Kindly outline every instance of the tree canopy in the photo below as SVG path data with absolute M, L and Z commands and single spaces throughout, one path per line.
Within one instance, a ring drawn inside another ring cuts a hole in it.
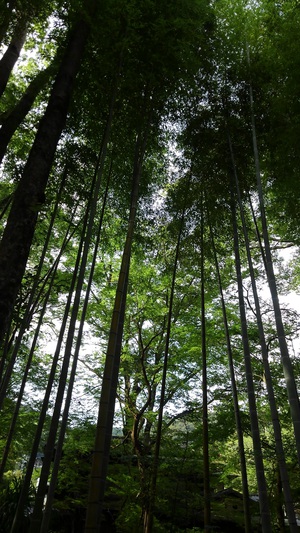
M 297 532 L 300 515 L 299 459 L 300 455 L 299 354 L 299 312 L 282 297 L 299 291 L 299 119 L 299 5 L 293 0 L 284 2 L 232 0 L 116 1 L 76 0 L 31 1 L 14 0 L 3 2 L 0 13 L 0 326 L 1 485 L 0 489 L 1 531 L 13 533 L 82 532 L 167 532 L 194 531 Z

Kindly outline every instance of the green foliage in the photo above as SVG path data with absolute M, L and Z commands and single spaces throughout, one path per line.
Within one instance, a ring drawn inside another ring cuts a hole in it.
M 0 522 L 1 532 L 5 533 L 9 533 L 13 521 L 21 490 L 23 481 L 21 472 L 15 472 L 8 472 L 5 477 L 0 486 Z M 31 486 L 25 505 L 23 521 L 22 522 L 22 531 L 26 531 L 29 524 L 29 515 L 31 511 L 33 503 L 34 503 L 35 491 L 33 486 Z
M 34 403 L 43 396 L 74 270 L 85 215 L 88 210 L 94 176 L 100 172 L 102 180 L 81 301 L 83 302 L 108 176 L 110 180 L 75 387 L 71 426 L 66 435 L 54 505 L 53 531 L 83 523 L 97 408 L 116 287 L 126 232 L 132 177 L 136 162 L 136 140 L 141 131 L 147 132 L 129 280 L 116 411 L 116 420 L 124 441 L 113 440 L 106 505 L 118 532 L 140 531 L 152 470 L 175 251 L 182 212 L 184 217 L 174 295 L 162 437 L 154 531 L 203 531 L 203 472 L 201 416 L 202 403 L 200 261 L 204 257 L 211 472 L 213 496 L 223 489 L 242 490 L 224 326 L 209 225 L 212 226 L 225 297 L 244 435 L 250 492 L 257 492 L 247 399 L 235 275 L 231 215 L 233 168 L 228 140 L 230 136 L 242 197 L 258 286 L 265 287 L 264 268 L 248 199 L 250 193 L 260 228 L 252 147 L 249 84 L 253 87 L 257 131 L 268 222 L 274 248 L 299 243 L 299 50 L 299 9 L 295 2 L 177 0 L 173 2 L 105 1 L 91 22 L 91 33 L 70 106 L 66 130 L 60 140 L 46 192 L 46 201 L 35 206 L 40 216 L 12 323 L 19 328 L 34 281 L 58 190 L 64 174 L 66 178 L 39 281 L 32 321 L 21 345 L 2 418 L 0 445 L 3 450 L 11 416 L 40 311 L 47 293 L 55 260 L 59 259 L 7 467 L 15 470 L 30 450 L 38 408 Z M 4 44 L 9 43 L 18 15 L 29 17 L 30 26 L 24 54 L 11 77 L 0 104 L 2 121 L 16 105 L 35 76 L 54 60 L 54 69 L 59 64 L 70 27 L 82 16 L 83 2 L 16 2 L 14 11 L 7 2 L 0 16 L 0 27 L 8 22 Z M 268 488 L 273 502 L 276 498 L 276 462 L 259 340 L 246 256 L 244 248 L 241 252 L 250 347 Z M 11 140 L 1 170 L 0 199 L 1 231 L 5 226 L 10 200 L 19 181 L 40 120 L 46 107 L 52 82 L 47 84 Z M 272 308 L 263 295 L 261 307 L 293 494 L 299 500 L 298 471 L 294 467 L 293 437 Z M 299 288 L 299 264 L 297 253 L 285 270 L 274 249 L 280 292 Z M 4 484 L 1 494 L 3 516 L 12 516 L 20 481 L 15 475 Z M 212 501 L 213 523 L 225 528 L 235 504 L 233 499 Z M 290 345 L 298 334 L 298 314 L 287 310 L 284 314 Z M 112 122 L 103 166 L 98 166 L 105 128 L 111 112 Z M 243 517 L 240 508 L 235 514 L 235 527 L 242 527 Z M 200 228 L 204 200 L 204 245 L 202 249 Z M 244 243 L 239 220 L 239 235 L 242 248 Z M 110 105 L 115 90 L 116 98 L 113 111 Z M 59 376 L 57 372 L 50 408 Z

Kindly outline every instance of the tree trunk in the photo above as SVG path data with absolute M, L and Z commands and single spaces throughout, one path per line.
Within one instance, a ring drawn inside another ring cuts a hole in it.
M 15 428 L 19 413 L 28 376 L 35 351 L 41 327 L 42 327 L 44 317 L 55 279 L 55 275 L 59 264 L 60 257 L 64 250 L 63 246 L 60 256 L 56 259 L 54 267 L 51 272 L 51 276 L 40 314 L 37 326 L 36 326 L 33 339 L 25 368 L 22 379 L 22 382 L 16 403 L 8 434 L 6 438 L 3 454 L 0 466 L 0 482 L 1 482 L 5 469 L 6 463 L 10 449 L 14 434 Z
M 256 316 L 259 334 L 265 376 L 268 396 L 275 440 L 276 454 L 281 477 L 286 509 L 288 517 L 290 529 L 291 533 L 297 533 L 298 530 L 289 480 L 282 439 L 281 428 L 276 403 L 268 357 L 268 349 L 265 339 L 264 330 L 260 308 L 252 259 L 250 249 L 249 239 L 246 221 L 240 191 L 233 150 L 230 136 L 228 132 L 228 140 L 232 163 L 236 186 L 239 207 L 243 230 L 250 275 L 255 304 Z
M 281 355 L 281 360 L 287 389 L 288 397 L 293 424 L 295 437 L 298 460 L 300 466 L 300 404 L 293 369 L 288 350 L 285 333 L 279 301 L 271 251 L 264 203 L 264 199 L 260 169 L 260 165 L 255 124 L 254 104 L 251 80 L 249 89 L 251 117 L 253 147 L 259 200 L 262 228 L 265 250 L 267 269 L 266 271 L 274 309 L 277 332 Z M 248 62 L 250 68 L 250 61 L 249 50 L 247 47 Z
M 151 476 L 149 465 L 149 457 L 152 445 L 151 431 L 155 422 L 143 416 L 147 410 L 154 411 L 154 408 L 157 395 L 158 385 L 153 377 L 149 380 L 146 367 L 147 357 L 148 351 L 155 338 L 159 337 L 158 345 L 155 351 L 155 365 L 159 366 L 161 352 L 160 345 L 163 345 L 167 316 L 163 317 L 161 331 L 155 334 L 145 346 L 143 342 L 142 322 L 137 324 L 139 343 L 139 358 L 142 374 L 147 390 L 147 394 L 144 402 L 142 406 L 138 406 L 135 397 L 133 403 L 128 391 L 127 394 L 129 408 L 134 414 L 130 416 L 133 420 L 131 434 L 131 438 L 134 451 L 137 457 L 137 461 L 139 473 L 140 485 L 139 498 L 142 510 L 141 517 L 141 523 L 144 522 L 145 515 L 148 511 L 149 505 L 149 487 Z M 128 385 L 127 392 L 130 388 L 130 375 L 125 378 Z M 141 429 L 143 429 L 143 433 L 141 437 Z
M 89 219 L 86 233 L 82 236 L 83 244 L 83 248 L 73 304 L 64 353 L 58 388 L 47 441 L 45 449 L 44 458 L 33 512 L 31 518 L 30 533 L 38 533 L 40 530 L 44 500 L 47 490 L 47 484 L 54 452 L 56 456 L 55 443 L 66 386 L 68 378 L 68 372 L 71 360 L 77 319 L 79 311 L 82 289 L 85 277 L 88 254 L 90 250 L 92 233 L 93 231 L 99 190 L 106 149 L 106 145 L 102 155 L 103 159 L 101 166 L 101 170 L 97 177 L 97 182 L 94 191 L 92 203 L 89 214 Z M 69 390 L 68 401 L 70 404 L 78 357 L 81 338 L 76 348 L 73 358 L 73 365 L 72 380 L 69 376 Z M 65 404 L 65 412 L 64 423 L 66 426 L 69 407 L 66 399 Z M 58 469 L 60 453 L 59 453 L 56 460 L 56 467 Z M 96 178 L 98 167 L 95 172 L 95 178 Z M 62 429 L 64 434 L 65 428 Z
M 140 132 L 137 137 L 133 176 L 131 202 L 127 233 L 120 270 L 111 324 L 104 372 L 103 376 L 95 443 L 92 461 L 92 466 L 89 490 L 85 531 L 98 533 L 100 529 L 103 502 L 108 465 L 114 413 L 116 394 L 121 352 L 121 344 L 126 303 L 127 287 L 134 230 L 138 198 L 138 192 L 147 138 L 147 131 L 142 136 Z
M 49 402 L 61 349 L 63 341 L 72 302 L 72 297 L 76 284 L 80 262 L 82 251 L 83 243 L 89 212 L 89 208 L 87 207 L 83 224 L 82 236 L 79 247 L 71 281 L 69 293 L 60 330 L 56 348 L 52 363 L 50 372 L 39 419 L 37 426 L 29 460 L 28 460 L 26 472 L 13 524 L 11 529 L 11 533 L 19 533 L 19 529 L 22 519 L 24 506 L 29 489 L 37 453 L 48 408 Z M 93 188 L 91 191 L 91 196 L 93 193 Z
M 47 252 L 52 233 L 53 228 L 62 193 L 67 175 L 67 167 L 66 167 L 62 177 L 60 187 L 56 199 L 55 205 L 52 213 L 51 218 L 43 248 L 35 275 L 32 287 L 29 295 L 21 325 L 7 365 L 3 379 L 1 373 L 0 376 L 1 381 L 0 390 L 0 410 L 3 404 L 7 389 L 13 370 L 18 353 L 25 331 L 29 327 L 34 308 L 33 303 L 40 280 L 45 257 Z M 4 366 L 5 353 L 2 354 L 3 362 L 1 359 L 1 367 Z
M 62 451 L 67 424 L 72 395 L 82 338 L 83 331 L 94 272 L 96 264 L 104 214 L 110 181 L 111 169 L 110 169 L 103 201 L 100 219 L 97 231 L 97 235 L 89 277 L 82 310 L 73 358 L 72 368 L 70 373 L 68 387 L 61 424 L 59 438 L 55 448 L 55 455 L 50 484 L 47 494 L 47 499 L 42 522 L 41 528 L 34 527 L 30 530 L 42 533 L 47 533 L 51 514 L 51 510 L 54 496 Z M 71 321 L 68 336 L 66 350 L 70 351 L 70 356 L 75 330 L 75 326 L 78 315 L 80 300 L 80 296 L 84 282 L 88 253 L 90 249 L 95 216 L 96 215 L 97 201 L 99 190 L 97 186 L 94 196 L 94 207 L 91 208 L 90 223 L 85 241 L 85 252 L 83 252 L 83 260 L 81 263 L 79 278 L 76 289 L 78 296 L 73 305 Z M 53 455 L 56 432 L 53 435 L 52 442 L 50 448 L 50 458 L 46 481 L 47 481 L 50 469 L 51 459 Z M 100 184 L 104 161 L 106 154 L 106 147 L 105 145 L 102 155 L 102 163 L 99 169 L 99 186 Z M 110 127 L 110 122 L 107 127 L 106 146 L 107 144 Z M 41 505 L 38 524 L 40 526 L 42 507 Z M 45 492 L 42 492 L 41 504 L 43 504 Z M 59 402 L 60 411 L 63 398 L 62 396 Z M 59 419 L 57 419 L 56 430 L 57 430 Z M 44 491 L 47 487 L 47 482 L 44 488 Z
M 163 368 L 163 372 L 161 382 L 161 393 L 159 405 L 157 428 L 151 478 L 148 509 L 145 510 L 144 515 L 144 533 L 152 533 L 153 529 L 154 513 L 154 508 L 156 496 L 156 488 L 158 472 L 160 448 L 161 442 L 162 431 L 163 413 L 165 402 L 166 381 L 168 364 L 169 348 L 173 311 L 173 306 L 177 268 L 179 256 L 181 237 L 183 231 L 185 207 L 182 211 L 175 253 L 170 294 L 166 334 Z
M 248 484 L 246 462 L 242 427 L 238 399 L 238 393 L 236 383 L 233 358 L 227 315 L 219 266 L 212 227 L 210 226 L 211 240 L 218 281 L 221 300 L 223 319 L 226 339 L 229 367 L 231 382 L 236 427 L 237 433 L 242 482 L 244 515 L 245 525 L 245 533 L 252 533 L 250 508 L 249 501 L 250 503 Z
M 83 248 L 76 288 L 64 354 L 58 389 L 47 442 L 45 452 L 35 504 L 31 519 L 30 533 L 42 531 L 47 531 L 49 522 L 63 444 L 71 401 L 85 318 L 88 302 L 97 256 L 104 213 L 111 174 L 111 167 L 108 177 L 96 240 L 86 293 L 78 331 L 72 366 L 60 431 L 59 442 L 55 447 L 55 443 L 61 410 L 68 376 L 68 370 L 71 359 L 76 327 L 81 299 L 81 295 L 86 273 L 88 258 L 92 243 L 100 189 L 102 182 L 103 172 L 111 130 L 116 98 L 118 90 L 118 78 L 111 95 L 107 121 L 100 148 L 91 191 L 87 228 L 83 238 Z M 50 493 L 47 499 L 46 510 L 43 521 L 41 525 L 44 500 L 47 490 L 47 485 L 52 459 L 55 453 L 52 477 L 49 489 Z M 122 63 L 122 53 L 117 76 L 119 75 Z
M 258 420 L 252 370 L 250 348 L 249 343 L 245 308 L 243 292 L 243 285 L 241 271 L 241 265 L 239 247 L 238 233 L 235 208 L 233 194 L 232 195 L 232 216 L 234 237 L 235 259 L 238 287 L 239 302 L 242 336 L 244 356 L 245 370 L 247 385 L 251 431 L 253 443 L 254 457 L 258 487 L 260 511 L 262 524 L 262 533 L 272 533 L 271 522 L 268 500 L 267 488 L 264 470 L 259 427 Z
M 59 421 L 59 414 L 61 409 L 67 375 L 61 375 L 63 382 L 61 394 L 57 393 L 57 417 L 52 416 L 51 428 L 47 445 L 47 458 L 43 458 L 46 466 L 43 476 L 44 483 L 39 485 L 39 490 L 37 496 L 37 504 L 34 510 L 30 532 L 47 533 L 50 519 L 52 506 L 59 468 L 60 461 L 71 401 L 84 325 L 97 257 L 100 240 L 102 225 L 106 204 L 112 170 L 113 159 L 111 163 L 106 185 L 93 255 L 80 321 L 67 393 L 58 442 L 55 451 L 55 457 L 43 520 L 41 525 L 43 503 L 47 488 L 47 483 L 55 444 L 55 440 Z M 95 218 L 97 214 L 98 202 L 108 144 L 110 137 L 115 105 L 118 89 L 118 79 L 122 66 L 123 51 L 121 51 L 119 66 L 113 91 L 111 97 L 107 121 L 102 140 L 94 178 L 95 185 L 92 197 L 89 218 L 84 244 L 82 257 L 76 289 L 76 293 L 73 305 L 72 312 L 66 344 L 65 359 L 70 360 L 76 325 L 79 310 L 81 294 L 85 278 L 87 264 L 93 236 Z
M 14 66 L 18 59 L 20 55 L 21 50 L 25 42 L 27 31 L 27 22 L 22 18 L 20 18 L 16 25 L 16 27 L 11 41 L 6 51 L 0 61 L 0 97 L 1 97 L 5 89 Z
M 45 190 L 57 144 L 66 121 L 67 113 L 75 78 L 79 69 L 89 31 L 89 25 L 88 20 L 83 18 L 75 27 L 71 33 L 68 44 L 51 93 L 46 111 L 41 121 L 21 179 L 16 191 L 6 227 L 0 245 L 0 344 L 3 339 L 8 328 L 16 297 L 22 280 L 30 250 L 37 219 L 38 208 L 45 200 Z M 90 14 L 95 0 L 86 0 L 88 11 Z
M 206 337 L 205 295 L 205 284 L 204 261 L 204 196 L 202 191 L 201 206 L 201 235 L 200 239 L 201 255 L 200 271 L 201 273 L 201 336 L 202 358 L 202 426 L 203 444 L 203 462 L 204 470 L 203 474 L 204 492 L 204 531 L 210 530 L 211 526 L 210 478 L 209 449 L 209 438 L 208 415 L 208 399 L 207 376 L 207 360 Z
M 5 446 L 0 467 L 0 482 L 4 473 L 6 463 L 16 424 L 24 392 L 29 371 L 30 371 L 31 363 L 35 350 L 43 320 L 55 280 L 55 276 L 59 263 L 61 257 L 65 250 L 68 240 L 72 237 L 72 233 L 68 230 L 60 251 L 44 283 L 43 288 L 49 282 L 48 288 L 43 300 L 43 304 L 38 323 L 35 329 L 34 336 L 31 346 L 23 376 L 21 385 L 10 427 L 8 435 L 6 439 Z
M 36 98 L 40 92 L 48 82 L 53 71 L 53 65 L 50 65 L 48 68 L 38 73 L 36 77 L 31 82 L 23 95 L 19 101 L 11 111 L 5 114 L 4 118 L 2 120 L 2 125 L 0 131 L 0 163 L 1 163 L 6 152 L 7 147 L 13 135 L 24 119 L 30 110 Z
M 275 500 L 276 510 L 277 520 L 279 528 L 280 533 L 285 533 L 286 529 L 285 527 L 284 514 L 282 498 L 282 488 L 281 477 L 280 472 L 278 467 L 276 470 L 276 493 Z M 295 532 L 300 530 L 296 524 L 296 528 L 293 528 Z M 289 531 L 292 531 L 291 527 Z

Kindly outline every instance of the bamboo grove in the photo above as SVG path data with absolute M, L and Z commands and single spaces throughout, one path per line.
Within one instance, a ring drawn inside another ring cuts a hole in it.
M 300 198 L 299 175 L 300 164 L 299 45 L 300 11 L 297 1 L 193 0 L 158 1 L 90 0 L 2 0 L 0 15 L 0 348 L 0 455 L 0 529 L 5 533 L 90 532 L 167 532 L 194 531 L 297 532 L 300 518 L 299 463 L 300 459 L 299 350 L 299 315 L 289 300 L 299 290 Z

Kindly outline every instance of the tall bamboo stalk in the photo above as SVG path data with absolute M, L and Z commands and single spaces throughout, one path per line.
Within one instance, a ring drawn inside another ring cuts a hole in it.
M 279 344 L 283 369 L 294 430 L 298 460 L 300 466 L 300 406 L 298 393 L 293 368 L 289 354 L 288 349 L 279 301 L 276 279 L 274 271 L 266 215 L 265 211 L 264 198 L 260 168 L 260 163 L 256 131 L 254 107 L 254 102 L 252 84 L 250 78 L 249 88 L 249 92 L 251 119 L 253 149 L 255 164 L 255 168 L 261 218 L 262 229 L 267 267 L 266 271 L 271 295 L 274 309 L 277 333 Z M 250 57 L 249 48 L 247 45 L 247 54 L 249 69 L 250 71 Z
M 27 464 L 26 472 L 14 519 L 10 533 L 19 533 L 19 529 L 23 515 L 23 511 L 29 488 L 39 446 L 43 428 L 47 412 L 51 393 L 54 381 L 59 358 L 64 336 L 68 321 L 69 314 L 73 298 L 73 292 L 76 284 L 81 257 L 88 217 L 89 211 L 89 207 L 87 207 L 83 223 L 82 235 L 80 241 L 67 300 L 57 343 L 49 375 L 39 419 L 36 429 L 34 440 L 32 445 L 30 457 Z M 91 196 L 93 193 L 94 181 L 91 187 Z
M 68 109 L 76 76 L 79 70 L 90 30 L 90 23 L 97 6 L 96 0 L 84 0 L 83 5 L 84 12 L 79 14 L 81 18 L 74 26 L 70 33 L 68 43 L 51 92 L 46 110 L 41 120 L 21 178 L 16 189 L 8 218 L 0 244 L 0 344 L 2 343 L 8 329 L 17 296 L 25 270 L 38 217 L 39 206 L 45 201 L 45 192 L 56 148 L 66 121 Z
M 86 272 L 88 256 L 90 250 L 99 195 L 107 149 L 107 145 L 110 137 L 114 106 L 116 95 L 116 89 L 112 97 L 106 126 L 103 137 L 93 180 L 96 184 L 93 188 L 93 196 L 90 206 L 88 223 L 83 245 L 83 249 L 77 281 L 75 294 L 64 352 L 63 363 L 60 375 L 59 383 L 47 441 L 44 454 L 44 458 L 33 512 L 31 518 L 30 533 L 38 533 L 40 530 L 44 500 L 47 490 L 47 486 L 50 469 L 55 446 L 55 442 L 66 385 L 68 377 L 68 371 L 72 355 L 72 351 L 75 335 L 76 324 L 80 306 L 81 296 L 83 286 Z M 69 405 L 65 402 L 65 413 L 64 424 L 66 425 L 68 416 L 68 412 L 70 404 L 81 340 L 81 337 L 74 355 L 73 353 L 73 366 L 72 379 L 69 383 L 69 392 L 68 399 Z M 100 233 L 96 244 L 99 244 Z
M 14 434 L 19 412 L 21 405 L 26 384 L 32 361 L 42 325 L 51 293 L 54 284 L 56 272 L 59 264 L 60 255 L 55 261 L 54 268 L 52 269 L 48 287 L 44 299 L 37 326 L 36 326 L 25 369 L 23 374 L 22 381 L 11 422 L 8 434 L 6 438 L 5 445 L 0 466 L 0 481 L 4 473 L 7 459 Z M 64 248 L 63 246 L 61 253 L 63 252 Z
M 202 191 L 201 196 L 201 210 L 200 235 L 201 259 L 200 264 L 201 286 L 201 339 L 202 361 L 202 424 L 203 446 L 203 473 L 204 495 L 204 531 L 210 530 L 211 526 L 211 506 L 210 483 L 210 471 L 209 448 L 209 436 L 208 413 L 208 390 L 207 367 L 207 354 L 206 323 L 205 294 L 204 249 L 204 195 Z
M 256 316 L 259 334 L 266 383 L 274 434 L 277 459 L 280 472 L 281 480 L 284 496 L 286 512 L 287 514 L 291 533 L 297 533 L 298 529 L 293 502 L 286 463 L 284 450 L 282 440 L 281 428 L 277 409 L 274 390 L 268 357 L 268 350 L 265 338 L 264 330 L 260 308 L 260 304 L 257 289 L 253 265 L 250 248 L 248 232 L 239 184 L 233 149 L 230 135 L 228 131 L 228 141 L 236 187 L 238 201 L 244 236 L 244 237 L 252 288 L 255 304 Z
M 53 210 L 51 216 L 44 244 L 35 275 L 22 321 L 7 367 L 0 386 L 0 408 L 1 410 L 7 389 L 18 353 L 25 331 L 29 327 L 34 308 L 33 304 L 39 284 L 41 280 L 41 274 L 44 264 L 45 257 L 48 250 L 50 240 L 52 236 L 53 229 L 62 195 L 67 177 L 68 171 L 67 165 L 63 173 L 63 174 Z M 1 357 L 5 358 L 4 353 Z
M 20 17 L 17 21 L 11 41 L 8 46 L 3 56 L 0 61 L 0 97 L 3 95 L 14 66 L 18 59 L 26 39 L 28 25 L 27 21 L 25 17 Z
M 127 287 L 134 230 L 138 199 L 138 192 L 148 133 L 140 131 L 137 137 L 136 143 L 132 185 L 131 204 L 127 232 L 117 286 L 110 330 L 104 371 L 103 375 L 95 442 L 92 461 L 85 531 L 98 533 L 100 529 L 103 502 L 108 464 L 116 395 L 121 352 L 121 342 L 123 331 L 124 318 L 126 303 Z
M 54 70 L 54 65 L 52 62 L 47 68 L 39 72 L 36 76 L 30 83 L 22 96 L 12 110 L 7 113 L 2 121 L 0 132 L 0 163 L 1 163 L 5 155 L 7 147 L 8 146 L 13 135 L 25 118 L 31 109 L 36 98 L 49 81 L 50 78 Z
M 50 274 L 45 281 L 49 283 L 44 299 L 38 322 L 34 332 L 34 335 L 22 379 L 21 385 L 8 434 L 6 438 L 5 446 L 0 467 L 0 480 L 2 479 L 11 444 L 14 434 L 15 428 L 27 380 L 35 350 L 46 311 L 50 295 L 55 281 L 55 277 L 61 256 L 65 250 L 68 241 L 72 234 L 69 234 L 69 227 L 60 251 L 60 252 L 55 261 L 54 265 L 51 269 Z
M 169 349 L 173 312 L 173 305 L 177 270 L 180 248 L 181 238 L 184 225 L 185 206 L 181 214 L 180 223 L 175 252 L 175 256 L 173 266 L 172 279 L 170 292 L 167 321 L 165 346 L 163 364 L 163 371 L 161 381 L 161 392 L 159 404 L 157 426 L 151 478 L 150 484 L 149 505 L 144 514 L 144 533 L 152 533 L 153 529 L 154 513 L 154 508 L 156 496 L 156 490 L 159 462 L 159 458 L 161 442 L 162 432 L 163 414 L 165 402 L 166 384 L 169 353 Z
M 100 241 L 103 220 L 106 204 L 110 181 L 112 170 L 112 165 L 111 165 L 107 181 L 106 188 L 104 195 L 100 218 L 98 226 L 97 234 L 89 276 L 81 314 L 79 327 L 73 358 L 72 368 L 70 374 L 68 387 L 60 429 L 58 441 L 55 448 L 55 456 L 52 470 L 51 479 L 47 492 L 47 498 L 42 520 L 40 531 L 40 533 L 47 533 L 49 528 L 50 517 L 58 475 L 60 462 L 68 419 L 76 373 L 85 320 L 93 279 L 97 258 Z
M 252 531 L 250 508 L 250 502 L 248 484 L 246 463 L 243 433 L 239 406 L 238 397 L 238 393 L 236 383 L 233 356 L 228 323 L 227 316 L 226 306 L 223 291 L 221 276 L 212 226 L 209 223 L 210 229 L 211 240 L 220 294 L 223 318 L 227 349 L 229 368 L 230 375 L 234 409 L 236 427 L 237 433 L 241 471 L 243 498 L 243 503 L 245 527 L 245 533 L 251 533 Z
M 236 217 L 236 211 L 234 203 L 234 198 L 232 193 L 232 217 L 234 240 L 235 262 L 238 286 L 238 290 L 242 337 L 244 356 L 245 371 L 247 386 L 249 409 L 254 455 L 257 482 L 258 486 L 259 500 L 262 528 L 263 533 L 271 533 L 272 530 L 268 499 L 267 486 L 265 476 L 260 435 L 253 378 L 250 347 L 249 343 L 247 323 L 244 300 L 239 247 L 238 231 Z

